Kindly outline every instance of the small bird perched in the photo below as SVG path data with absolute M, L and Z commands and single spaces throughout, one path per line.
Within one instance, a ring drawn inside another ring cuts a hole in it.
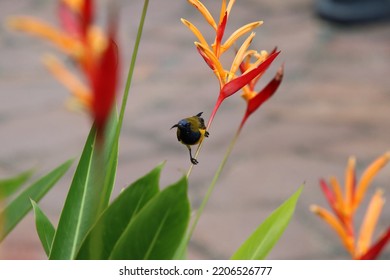
M 171 129 L 177 126 L 177 139 L 188 148 L 190 156 L 191 163 L 195 165 L 199 162 L 196 159 L 192 157 L 191 148 L 190 146 L 200 143 L 204 138 L 209 136 L 209 134 L 206 130 L 206 126 L 205 125 L 204 120 L 201 116 L 203 112 L 199 112 L 196 116 L 189 117 L 181 120 L 176 124 L 171 127 Z

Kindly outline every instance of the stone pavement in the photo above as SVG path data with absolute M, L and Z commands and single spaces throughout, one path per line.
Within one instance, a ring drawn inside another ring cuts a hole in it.
M 269 50 L 276 46 L 283 51 L 262 81 L 267 81 L 281 63 L 285 63 L 285 78 L 276 95 L 249 119 L 200 222 L 190 246 L 189 258 L 194 259 L 227 259 L 265 217 L 305 182 L 305 187 L 294 216 L 286 232 L 269 256 L 270 259 L 349 259 L 335 234 L 308 210 L 311 204 L 326 205 L 318 184 L 319 178 L 335 175 L 342 181 L 347 159 L 351 155 L 356 155 L 358 175 L 376 157 L 390 149 L 390 26 L 387 22 L 346 27 L 330 24 L 319 19 L 313 14 L 313 0 L 237 0 L 233 9 L 226 34 L 251 21 L 264 20 L 264 25 L 258 29 L 252 47 Z M 184 146 L 179 145 L 174 132 L 168 129 L 181 118 L 202 111 L 207 120 L 217 96 L 217 82 L 193 46 L 194 36 L 179 22 L 182 17 L 191 21 L 207 34 L 210 30 L 201 17 L 186 1 L 165 0 L 163 7 L 155 1 L 151 1 L 146 22 L 121 140 L 116 195 L 119 190 L 163 161 L 167 160 L 161 180 L 163 186 L 176 181 L 189 166 L 188 154 Z M 31 167 L 37 167 L 37 177 L 67 159 L 79 156 L 90 126 L 87 115 L 68 111 L 64 106 L 69 93 L 49 75 L 41 64 L 41 54 L 55 51 L 50 45 L 29 36 L 8 32 L 1 26 L 0 34 L 0 177 L 6 177 Z M 237 95 L 225 101 L 217 116 L 190 180 L 190 194 L 193 206 L 197 207 L 241 119 L 246 105 Z M 40 245 L 34 226 L 33 217 L 30 213 L 0 246 L 0 259 L 44 259 L 45 255 Z M 122 52 L 123 77 L 127 70 L 143 1 L 121 1 L 120 47 Z M 55 23 L 55 1 L 35 0 L 8 1 L 0 1 L 0 18 L 2 22 L 8 15 L 27 14 Z M 72 175 L 70 171 L 39 204 L 55 225 L 58 219 Z M 377 187 L 383 188 L 388 199 L 390 192 L 390 167 L 386 167 L 375 180 L 370 193 Z M 378 229 L 383 230 L 390 222 L 390 205 L 386 204 Z M 218 14 L 220 1 L 203 1 L 214 14 Z M 390 246 L 381 257 L 390 259 Z

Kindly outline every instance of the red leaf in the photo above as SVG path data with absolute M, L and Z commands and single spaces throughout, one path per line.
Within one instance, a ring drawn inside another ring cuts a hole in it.
M 260 74 L 249 83 L 249 86 L 251 90 L 254 90 L 254 88 L 259 79 L 261 78 L 262 74 L 261 72 Z M 248 68 L 244 61 L 240 64 L 240 69 L 241 73 L 244 73 Z M 275 47 L 270 53 L 269 55 L 276 53 L 277 49 L 277 47 Z
M 248 101 L 248 109 L 247 107 L 248 114 L 252 114 L 255 111 L 276 92 L 282 80 L 283 76 L 283 65 L 278 71 L 274 78 L 268 83 L 264 89 L 259 92 L 256 96 Z
M 243 73 L 247 70 L 247 69 L 245 61 L 243 61 L 242 63 L 241 61 L 239 68 L 242 74 Z
M 364 260 L 371 260 L 376 259 L 389 241 L 390 239 L 390 226 L 387 230 L 375 244 L 363 255 L 359 257 L 359 259 Z
M 262 76 L 263 73 L 260 73 L 258 76 L 251 81 L 250 85 L 252 88 L 253 90 L 255 86 L 258 81 Z M 277 52 L 277 47 L 275 47 L 270 53 L 269 55 L 271 55 Z
M 320 186 L 330 206 L 333 208 L 335 203 L 335 197 L 333 193 L 327 184 L 324 179 L 320 179 Z
M 320 181 L 320 186 L 324 194 L 326 199 L 327 199 L 328 203 L 332 210 L 338 218 L 342 223 L 342 224 L 346 226 L 349 234 L 352 234 L 352 230 L 349 228 L 345 222 L 345 220 L 341 214 L 340 211 L 337 210 L 335 206 L 336 202 L 336 199 L 334 194 L 331 190 L 328 185 L 323 178 Z
M 215 68 L 213 61 L 210 59 L 208 57 L 201 49 L 202 48 L 197 47 L 197 49 L 199 53 L 205 61 L 208 66 L 209 66 L 214 72 Z
M 273 47 L 275 48 L 271 51 L 270 55 L 271 55 L 277 52 L 277 47 Z
M 218 27 L 217 29 L 216 40 L 216 47 L 215 45 L 216 51 L 216 55 L 218 58 L 220 54 L 219 54 L 221 42 L 223 37 L 227 21 L 227 13 L 226 11 L 222 21 Z
M 118 51 L 117 46 L 114 40 L 114 35 L 112 31 L 109 38 L 109 43 L 99 62 L 94 70 L 92 83 L 93 89 L 93 105 L 92 107 L 94 120 L 96 124 L 98 133 L 103 132 L 106 123 L 113 106 L 114 105 L 116 90 L 118 75 Z
M 279 52 L 272 54 L 262 63 L 256 68 L 250 71 L 249 72 L 238 77 L 225 84 L 222 88 L 220 92 L 220 94 L 224 98 L 226 98 L 230 96 L 239 90 L 246 85 L 258 75 L 267 69 L 280 52 L 279 50 Z
M 58 13 L 59 19 L 63 29 L 69 34 L 76 37 L 80 37 L 82 33 L 81 27 L 80 25 L 79 18 L 64 2 L 60 1 L 58 9 Z
M 76 13 L 67 5 L 61 1 L 59 5 L 58 12 L 60 21 L 62 26 L 66 32 L 76 37 L 81 37 L 85 38 L 87 35 L 88 27 L 92 25 L 93 17 L 93 6 L 94 8 L 93 0 L 84 0 L 81 12 L 81 14 Z
M 276 92 L 282 80 L 283 76 L 283 65 L 278 71 L 273 79 L 255 96 L 251 99 L 248 102 L 247 110 L 241 123 L 240 128 L 241 129 L 248 118 L 251 114 L 255 111 Z
M 83 7 L 82 7 L 81 26 L 84 37 L 88 36 L 87 35 L 88 27 L 92 24 L 93 18 L 93 14 L 94 4 L 93 0 L 84 0 Z

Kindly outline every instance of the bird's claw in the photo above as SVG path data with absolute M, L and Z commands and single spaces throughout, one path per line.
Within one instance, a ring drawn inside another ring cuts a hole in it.
M 191 158 L 191 163 L 195 165 L 199 163 L 198 162 L 195 158 Z

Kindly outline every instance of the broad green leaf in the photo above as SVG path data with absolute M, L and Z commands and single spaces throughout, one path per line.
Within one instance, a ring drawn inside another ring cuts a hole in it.
M 109 256 L 116 243 L 128 225 L 136 215 L 152 197 L 156 195 L 159 191 L 159 179 L 161 171 L 163 165 L 161 164 L 146 175 L 140 178 L 125 189 L 120 194 L 109 206 L 104 212 L 88 234 L 82 245 L 76 259 L 108 259 Z
M 0 241 L 2 241 L 6 236 L 18 223 L 29 211 L 32 207 L 30 202 L 30 198 L 36 201 L 39 201 L 55 184 L 65 173 L 69 168 L 73 161 L 67 161 L 46 175 L 41 178 L 26 189 L 20 194 L 11 202 L 0 212 L 0 217 L 4 218 L 3 227 L 3 231 L 0 232 Z
M 94 126 L 92 127 L 74 175 L 60 218 L 53 242 L 49 259 L 74 259 L 87 233 L 96 221 L 99 216 L 108 205 L 115 179 L 116 173 L 118 149 L 118 136 L 115 132 L 117 128 L 117 116 L 115 111 L 106 127 L 106 135 L 104 141 L 100 142 L 96 139 L 96 131 Z
M 187 179 L 184 177 L 176 183 L 166 188 L 152 198 L 132 220 L 116 244 L 110 256 L 110 259 L 172 259 L 186 231 L 190 216 L 190 206 L 187 195 Z
M 54 226 L 36 203 L 34 200 L 30 200 L 33 207 L 37 232 L 40 240 L 47 256 L 49 256 L 53 239 L 55 232 Z
M 236 260 L 260 260 L 265 258 L 282 235 L 290 220 L 294 212 L 296 204 L 302 190 L 302 186 L 297 191 L 268 217 L 239 248 L 234 254 L 231 259 Z
M 0 181 L 0 201 L 5 198 L 6 198 L 11 195 L 15 192 L 30 178 L 33 173 L 32 169 L 27 171 L 23 172 L 14 177 L 1 180 Z

